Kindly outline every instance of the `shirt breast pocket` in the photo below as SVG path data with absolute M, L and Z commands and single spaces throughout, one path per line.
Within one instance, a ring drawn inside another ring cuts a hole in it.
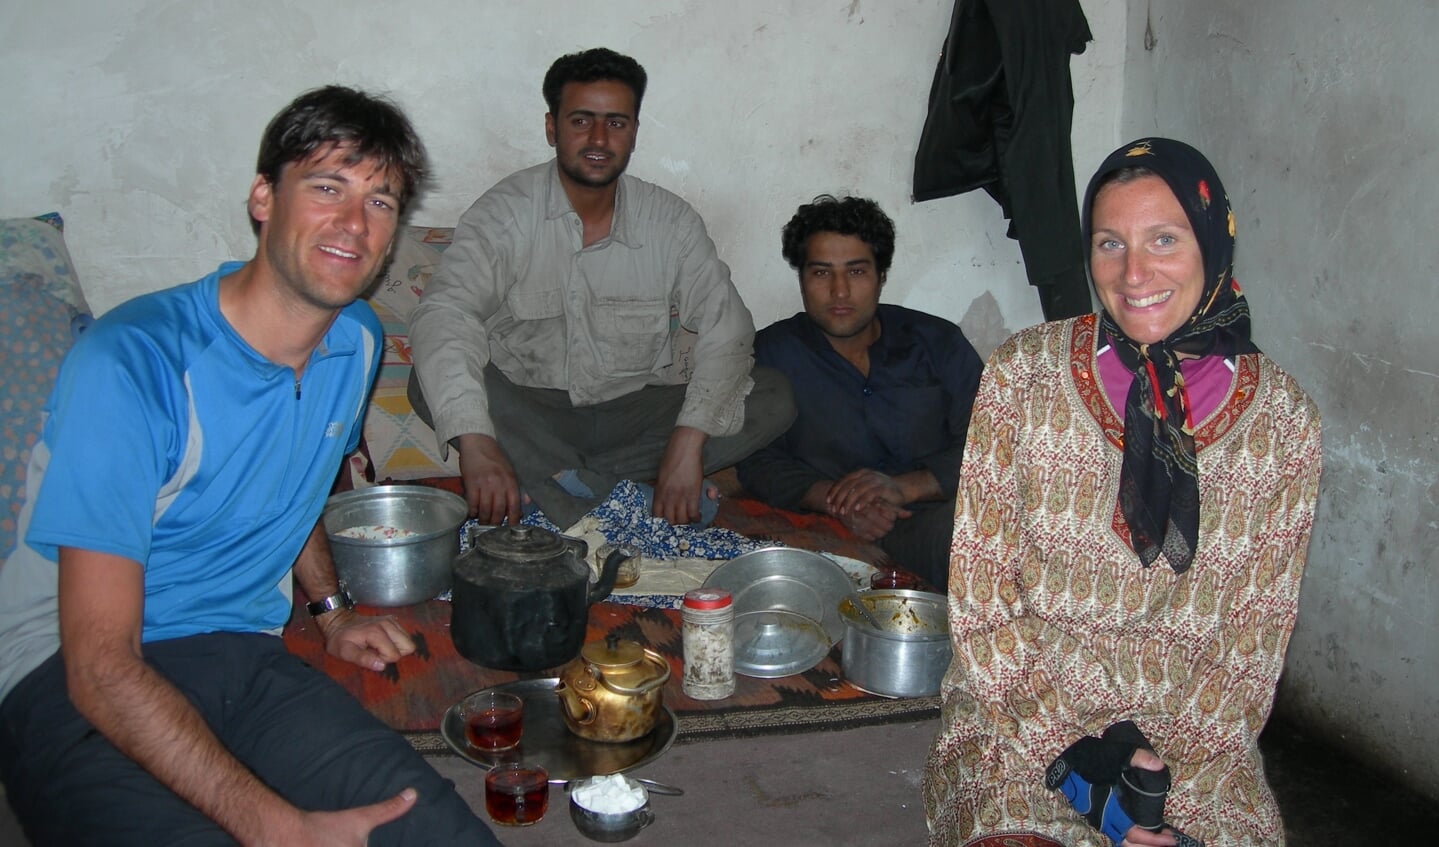
M 542 320 L 562 317 L 564 312 L 563 303 L 563 293 L 559 288 L 536 291 L 521 291 L 512 289 L 506 296 L 506 302 L 515 319 L 522 321 Z
M 667 301 L 663 299 L 600 299 L 595 302 L 595 323 L 598 330 L 598 348 L 605 358 L 604 367 L 613 375 L 634 375 L 653 371 L 670 335 L 670 315 Z
M 886 389 L 883 403 L 875 406 L 875 413 L 883 419 L 874 421 L 874 428 L 895 458 L 904 463 L 909 463 L 944 449 L 949 444 L 950 434 L 947 426 L 948 396 L 942 385 L 913 385 Z

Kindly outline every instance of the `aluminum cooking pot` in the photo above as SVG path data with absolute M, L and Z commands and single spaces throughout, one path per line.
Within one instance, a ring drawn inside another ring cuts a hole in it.
M 467 506 L 463 498 L 449 492 L 424 486 L 394 485 L 347 491 L 328 498 L 322 514 L 337 578 L 355 602 L 384 607 L 403 606 L 435 598 L 451 587 L 451 567 L 459 549 L 459 528 L 466 519 Z M 406 533 L 392 538 L 349 537 L 338 533 L 386 527 Z
M 942 678 L 950 663 L 951 652 L 945 595 L 909 590 L 871 590 L 857 595 L 869 608 L 880 625 L 878 629 L 866 622 L 848 598 L 840 602 L 839 610 L 846 626 L 842 647 L 842 667 L 845 678 L 858 687 L 877 694 L 899 697 L 927 696 L 938 693 Z
M 451 637 L 459 654 L 484 667 L 518 671 L 535 671 L 559 666 L 579 654 L 585 636 L 589 605 L 610 595 L 620 563 L 629 557 L 619 548 L 605 560 L 598 582 L 591 586 L 586 542 L 537 527 L 504 525 L 473 537 L 470 549 L 454 561 L 453 574 Z

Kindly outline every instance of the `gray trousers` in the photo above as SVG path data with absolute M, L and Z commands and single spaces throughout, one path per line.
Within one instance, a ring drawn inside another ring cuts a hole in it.
M 601 502 L 615 484 L 624 479 L 647 481 L 657 478 L 660 462 L 685 398 L 687 385 L 651 386 L 596 405 L 575 407 L 564 390 L 525 387 L 515 384 L 492 365 L 485 370 L 487 399 L 498 442 L 511 462 L 523 490 L 554 523 L 565 529 Z M 745 419 L 741 430 L 734 435 L 708 438 L 701 454 L 705 474 L 733 465 L 787 431 L 797 412 L 787 377 L 773 368 L 755 367 L 751 374 L 755 386 L 745 400 Z M 572 496 L 554 481 L 554 474 L 572 469 L 594 497 Z M 431 426 L 434 421 L 413 373 L 408 386 L 409 401 L 419 417 Z

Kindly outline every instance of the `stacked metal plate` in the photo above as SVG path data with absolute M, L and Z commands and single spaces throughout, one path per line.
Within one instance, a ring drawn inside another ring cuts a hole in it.
M 705 582 L 705 586 L 726 589 L 733 597 L 736 619 L 735 644 L 735 672 L 759 678 L 776 678 L 802 672 L 815 666 L 844 635 L 845 627 L 838 605 L 854 591 L 854 581 L 842 567 L 823 555 L 796 548 L 772 547 L 747 553 L 718 566 Z

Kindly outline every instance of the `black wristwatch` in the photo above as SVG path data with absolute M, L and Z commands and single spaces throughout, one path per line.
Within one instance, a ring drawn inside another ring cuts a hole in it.
M 354 602 L 342 586 L 336 593 L 316 601 L 307 604 L 306 609 L 312 617 L 317 617 L 340 608 L 353 609 Z

